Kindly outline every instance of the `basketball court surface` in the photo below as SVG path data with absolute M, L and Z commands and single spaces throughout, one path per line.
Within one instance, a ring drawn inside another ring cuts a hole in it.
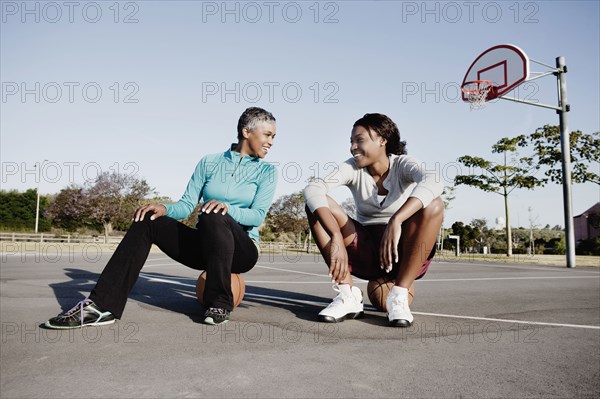
M 425 277 L 415 283 L 416 295 L 411 308 L 416 318 L 412 327 L 405 329 L 388 327 L 385 314 L 375 311 L 365 298 L 365 318 L 334 324 L 316 323 L 316 315 L 334 296 L 324 263 L 317 255 L 263 253 L 256 267 L 244 276 L 247 285 L 245 298 L 224 326 L 201 325 L 202 310 L 195 297 L 195 285 L 199 272 L 187 268 L 158 253 L 151 253 L 120 321 L 113 325 L 66 331 L 45 330 L 39 324 L 87 296 L 111 254 L 95 256 L 74 253 L 67 256 L 1 254 L 1 398 L 78 397 L 386 397 L 600 397 L 600 269 L 587 267 L 573 269 L 527 264 L 500 264 L 436 259 Z M 355 282 L 366 293 L 366 281 Z

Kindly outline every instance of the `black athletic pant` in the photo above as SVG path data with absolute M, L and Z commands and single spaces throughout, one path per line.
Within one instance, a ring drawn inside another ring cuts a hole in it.
M 153 213 L 147 213 L 143 221 L 134 222 L 107 264 L 89 298 L 101 308 L 114 314 L 116 318 L 121 318 L 129 294 L 134 285 L 147 258 L 152 244 L 156 245 L 171 258 L 193 269 L 206 270 L 207 276 L 205 291 L 206 306 L 233 310 L 233 298 L 231 290 L 231 273 L 243 273 L 249 271 L 258 261 L 258 250 L 244 229 L 229 214 L 223 215 L 219 213 L 201 214 L 195 230 L 172 218 L 164 216 L 151 221 L 150 217 Z

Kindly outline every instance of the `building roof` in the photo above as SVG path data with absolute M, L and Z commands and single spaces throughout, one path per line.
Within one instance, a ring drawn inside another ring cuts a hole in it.
M 581 214 L 574 217 L 575 218 L 581 217 L 584 216 L 586 217 L 594 213 L 600 213 L 600 202 L 597 202 L 597 203 Z

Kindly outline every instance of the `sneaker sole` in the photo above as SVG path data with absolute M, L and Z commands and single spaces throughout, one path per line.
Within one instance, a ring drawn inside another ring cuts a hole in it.
M 212 318 L 213 317 L 206 317 L 203 322 L 206 324 L 211 325 L 218 325 L 227 323 L 230 320 L 225 320 L 219 323 L 215 322 Z
M 54 325 L 52 324 L 48 321 L 45 322 L 44 326 L 51 329 L 61 329 L 59 330 L 75 329 L 92 326 L 101 326 L 113 324 L 116 322 L 116 318 L 112 320 L 106 321 L 86 324 L 73 326 L 62 326 Z
M 389 321 L 389 326 L 394 327 L 399 327 L 404 328 L 409 327 L 413 324 L 410 321 L 402 319 L 396 319 L 398 320 L 393 320 Z
M 318 315 L 318 320 L 319 322 L 330 323 L 334 323 L 341 322 L 348 319 L 360 319 L 364 317 L 364 313 L 365 312 L 362 311 L 354 313 L 349 313 L 339 318 L 335 318 L 332 316 Z

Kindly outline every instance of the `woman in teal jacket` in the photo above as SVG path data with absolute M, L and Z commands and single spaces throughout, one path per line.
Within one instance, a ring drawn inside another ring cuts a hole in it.
M 272 114 L 261 108 L 253 107 L 245 110 L 238 122 L 238 141 L 223 153 L 208 155 L 202 158 L 197 165 L 181 199 L 174 204 L 150 204 L 137 209 L 133 224 L 108 262 L 90 296 L 66 312 L 48 320 L 45 324 L 48 328 L 64 329 L 77 328 L 87 325 L 104 325 L 113 323 L 121 317 L 129 294 L 135 283 L 146 260 L 152 244 L 156 244 L 161 250 L 173 259 L 191 268 L 207 271 L 205 294 L 206 311 L 203 322 L 210 324 L 218 324 L 228 321 L 234 303 L 231 288 L 231 274 L 248 272 L 256 263 L 259 255 L 258 245 L 259 239 L 258 228 L 262 223 L 272 202 L 276 186 L 276 170 L 274 166 L 263 161 L 272 146 L 276 131 L 275 119 Z M 191 228 L 176 220 L 188 217 L 200 201 L 203 201 L 196 228 Z

